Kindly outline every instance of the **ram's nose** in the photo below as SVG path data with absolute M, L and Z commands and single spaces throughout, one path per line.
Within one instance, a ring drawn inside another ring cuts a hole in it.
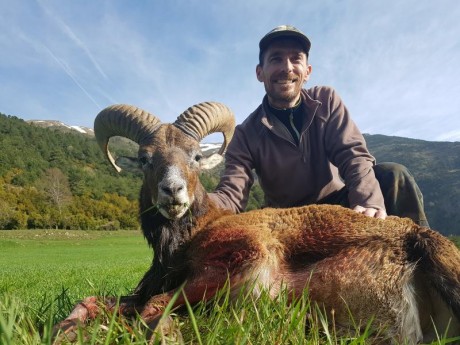
M 185 184 L 176 184 L 174 185 L 160 186 L 160 192 L 166 195 L 167 196 L 173 197 L 181 193 L 185 188 Z

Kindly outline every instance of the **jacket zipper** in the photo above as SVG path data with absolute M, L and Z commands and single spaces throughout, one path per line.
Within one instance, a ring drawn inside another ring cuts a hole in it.
M 292 128 L 297 138 L 297 141 L 300 146 L 300 134 L 295 126 L 293 116 L 293 111 L 292 108 L 289 117 L 289 121 Z

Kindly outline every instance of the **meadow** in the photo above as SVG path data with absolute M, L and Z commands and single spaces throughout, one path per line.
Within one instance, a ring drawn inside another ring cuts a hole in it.
M 78 300 L 90 295 L 125 295 L 135 286 L 151 263 L 152 253 L 139 231 L 107 231 L 16 230 L 12 231 L 0 231 L 0 345 L 25 344 L 51 344 L 51 326 L 66 316 Z M 346 334 L 337 334 L 334 326 L 329 326 L 324 313 L 316 306 L 310 304 L 307 295 L 291 304 L 287 304 L 288 294 L 283 292 L 274 302 L 264 293 L 257 301 L 247 295 L 242 295 L 236 304 L 229 304 L 227 290 L 223 288 L 218 301 L 192 307 L 188 305 L 179 313 L 172 312 L 170 335 L 149 338 L 141 321 L 137 320 L 128 322 L 112 315 L 103 316 L 78 335 L 77 344 L 236 344 L 367 344 L 380 337 L 379 331 L 371 331 L 371 321 L 366 324 L 356 324 L 355 329 Z M 455 339 L 445 339 L 440 333 L 438 344 L 447 344 Z

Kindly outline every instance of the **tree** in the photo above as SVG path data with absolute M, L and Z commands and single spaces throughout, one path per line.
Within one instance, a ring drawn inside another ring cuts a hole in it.
M 57 208 L 60 220 L 61 222 L 62 212 L 64 207 L 71 203 L 72 199 L 72 194 L 70 188 L 68 179 L 59 168 L 51 168 L 46 170 L 44 175 L 39 183 L 39 187 L 44 191 L 48 198 L 51 203 Z

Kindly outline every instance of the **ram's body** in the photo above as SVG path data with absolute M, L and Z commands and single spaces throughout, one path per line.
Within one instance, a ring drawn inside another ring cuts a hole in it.
M 184 293 L 192 304 L 211 297 L 229 280 L 232 293 L 236 295 L 241 287 L 251 286 L 256 296 L 263 287 L 274 296 L 283 288 L 287 288 L 293 297 L 301 295 L 307 289 L 312 300 L 323 306 L 327 312 L 333 310 L 336 323 L 344 327 L 350 326 L 350 314 L 357 320 L 367 321 L 373 319 L 374 325 L 383 327 L 391 339 L 413 343 L 435 339 L 436 330 L 442 334 L 449 325 L 449 335 L 460 335 L 460 254 L 454 244 L 436 232 L 416 225 L 411 220 L 392 217 L 382 220 L 367 217 L 339 206 L 317 205 L 288 209 L 265 209 L 237 215 L 228 214 L 213 205 L 198 180 L 200 135 L 195 138 L 179 124 L 144 126 L 150 129 L 141 135 L 125 135 L 140 144 L 139 156 L 144 172 L 144 180 L 140 200 L 142 226 L 144 234 L 155 253 L 153 264 L 139 284 L 132 296 L 122 298 L 120 312 L 127 316 L 139 313 L 147 323 L 155 323 L 178 288 L 185 282 Z M 57 327 L 69 333 L 82 321 L 97 315 L 99 309 L 97 297 L 90 297 L 77 305 L 72 314 Z M 101 148 L 106 149 L 108 139 L 100 140 Z M 177 307 L 185 302 L 182 296 L 176 302 Z M 131 121 L 133 110 L 123 117 Z M 110 309 L 113 300 L 107 299 L 106 308 Z M 107 157 L 115 164 L 107 150 Z

